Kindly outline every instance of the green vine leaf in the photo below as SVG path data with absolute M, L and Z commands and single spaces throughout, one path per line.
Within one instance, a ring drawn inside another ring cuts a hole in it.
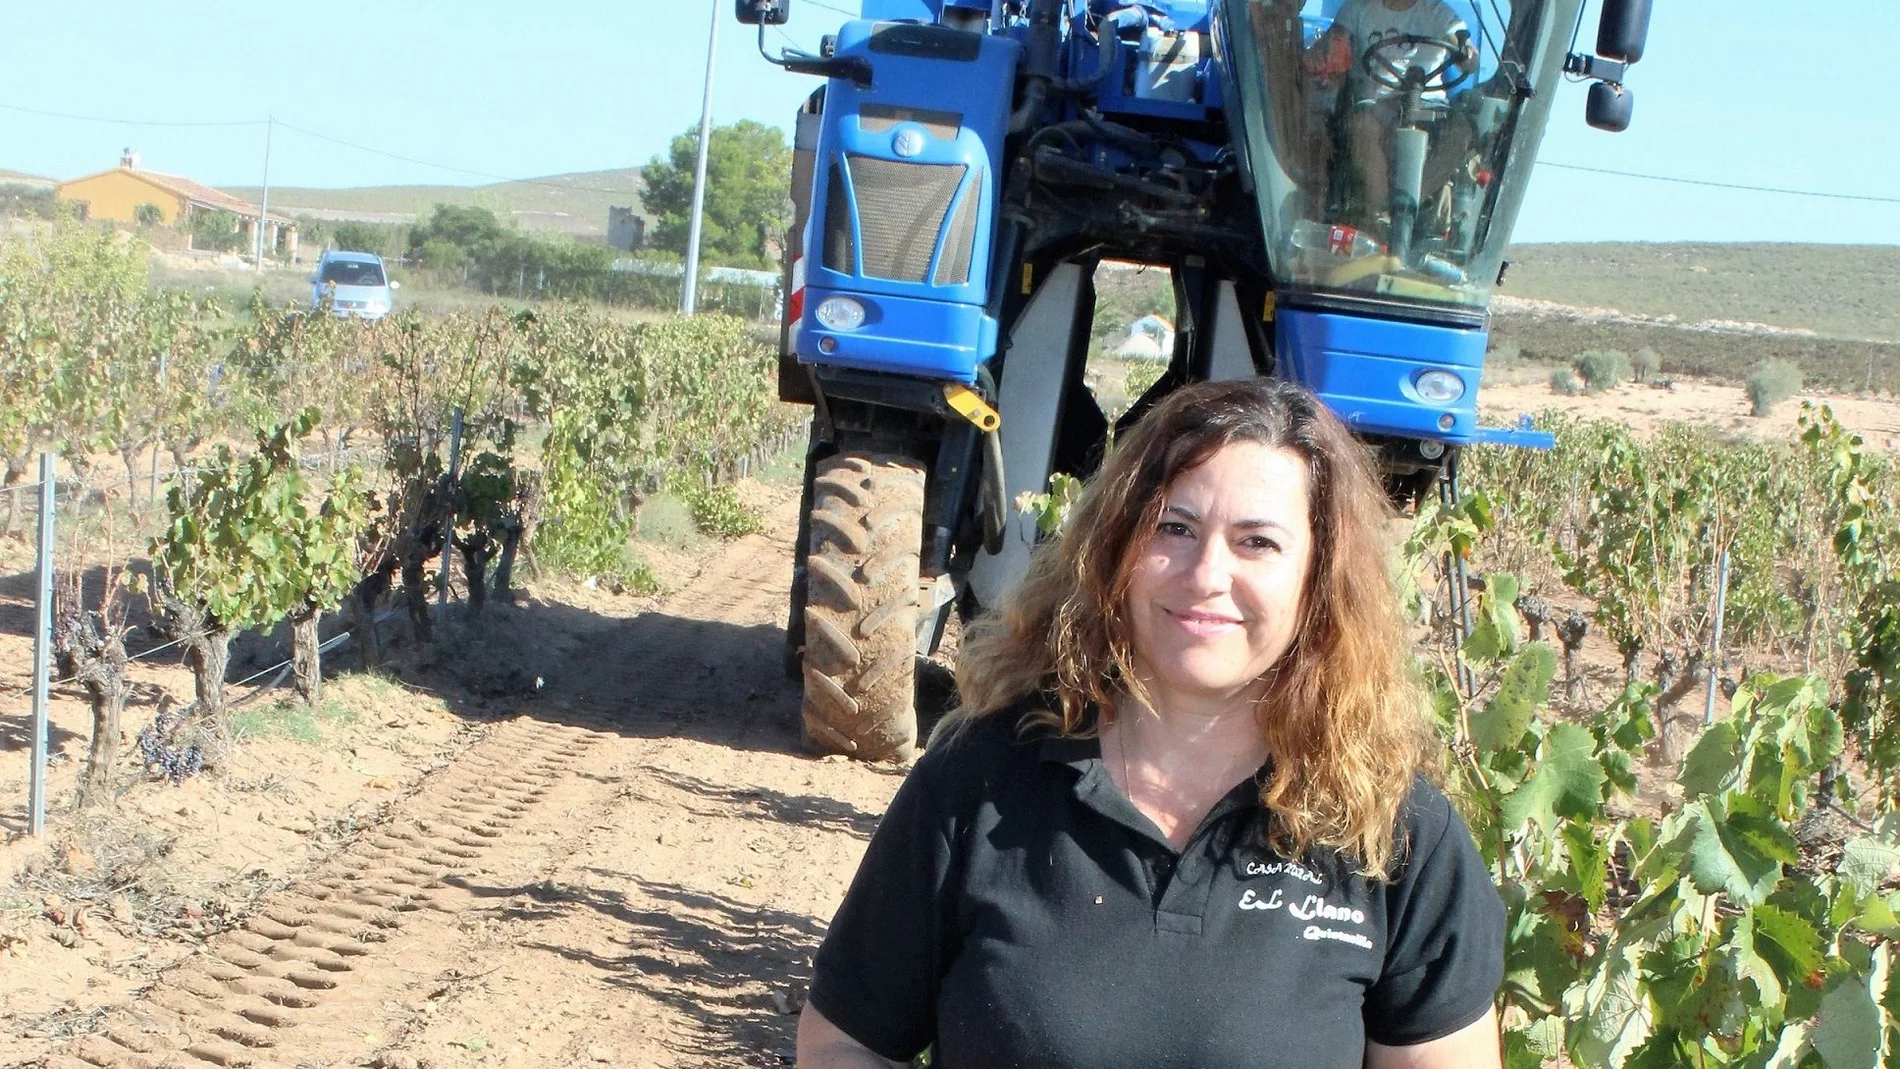
M 1764 902 L 1781 875 L 1783 863 L 1795 861 L 1797 854 L 1793 839 L 1778 821 L 1759 817 L 1738 806 L 1735 811 L 1720 814 L 1705 800 L 1688 804 L 1680 813 L 1679 831 L 1670 844 L 1687 856 L 1689 877 L 1697 890 L 1705 894 L 1723 893 L 1740 902 L 1754 905 Z
M 1688 798 L 1693 799 L 1716 794 L 1730 786 L 1739 775 L 1742 763 L 1739 734 L 1732 720 L 1720 720 L 1707 728 L 1687 757 L 1678 779 Z
M 1814 924 L 1794 913 L 1772 904 L 1762 904 L 1750 912 L 1753 935 L 1772 946 L 1771 955 L 1780 957 L 1790 978 L 1801 983 L 1819 974 L 1824 964 L 1825 944 Z
M 1823 998 L 1811 1037 L 1812 1045 L 1828 1069 L 1877 1069 L 1883 1049 L 1882 1021 L 1879 1008 L 1863 983 L 1850 977 L 1837 984 Z
M 1569 1023 L 1566 1036 L 1571 1062 L 1581 1066 L 1620 1066 L 1651 1035 L 1652 1025 L 1648 999 L 1643 990 L 1645 984 L 1636 962 L 1641 947 L 1613 945 L 1606 953 L 1603 965 L 1585 984 L 1573 989 L 1564 1006 Z
M 1680 1036 L 1676 1030 L 1670 1029 L 1659 1032 L 1652 1036 L 1632 1053 L 1627 1060 L 1621 1062 L 1621 1069 L 1680 1069 L 1683 1063 L 1677 1049 Z
M 1546 644 L 1539 642 L 1527 646 L 1517 654 L 1503 673 L 1497 690 L 1485 707 L 1471 716 L 1472 739 L 1481 752 L 1488 754 L 1515 747 L 1522 741 L 1536 711 L 1546 703 L 1557 666 L 1556 653 Z
M 1900 847 L 1876 837 L 1862 836 L 1849 840 L 1844 846 L 1838 872 L 1861 896 L 1873 894 L 1887 878 L 1895 865 L 1900 863 Z
M 1462 647 L 1465 657 L 1485 664 L 1514 654 L 1519 646 L 1518 617 L 1513 605 L 1519 590 L 1516 578 L 1506 574 L 1494 574 L 1486 578 L 1486 588 L 1480 595 L 1472 632 Z
M 1564 883 L 1574 882 L 1576 891 L 1584 899 L 1591 913 L 1599 912 L 1604 908 L 1608 890 L 1608 866 L 1612 852 L 1612 840 L 1597 837 L 1591 825 L 1581 822 L 1565 824 L 1559 834 L 1571 863 L 1570 873 L 1565 874 Z
M 1549 831 L 1560 817 L 1587 818 L 1600 808 L 1603 784 L 1608 780 L 1602 764 L 1595 754 L 1595 740 L 1588 730 L 1569 723 L 1556 723 L 1542 742 L 1538 764 L 1529 779 L 1501 801 L 1501 813 L 1507 827 L 1516 827 L 1528 820 Z

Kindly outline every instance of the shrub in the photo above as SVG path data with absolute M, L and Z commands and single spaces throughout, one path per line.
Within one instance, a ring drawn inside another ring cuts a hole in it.
M 1169 365 L 1166 360 L 1135 360 L 1129 364 L 1125 373 L 1125 389 L 1128 399 L 1139 399 L 1165 373 Z
M 1558 368 L 1551 372 L 1549 381 L 1551 392 L 1565 396 L 1574 396 L 1584 392 L 1584 385 L 1570 368 Z
M 1592 350 L 1577 355 L 1573 362 L 1577 373 L 1583 381 L 1585 392 L 1594 393 L 1606 391 L 1614 388 L 1631 377 L 1632 369 L 1628 356 L 1620 350 Z
M 230 212 L 218 210 L 192 212 L 188 226 L 192 249 L 223 252 L 236 249 L 241 241 L 237 216 Z
M 1802 385 L 1800 367 L 1791 361 L 1780 358 L 1770 358 L 1758 364 L 1748 377 L 1746 387 L 1752 408 L 1752 414 L 1763 418 L 1771 413 L 1774 406 L 1798 393 Z
M 757 509 L 747 506 L 730 486 L 702 487 L 682 478 L 677 492 L 687 506 L 697 529 L 707 535 L 728 539 L 761 532 L 764 528 L 764 518 Z
M 366 222 L 350 220 L 336 223 L 332 236 L 335 246 L 341 250 L 365 252 L 382 254 L 394 244 L 395 228 Z
M 163 222 L 163 211 L 159 205 L 151 203 L 142 203 L 135 206 L 133 214 L 134 220 L 138 225 L 146 227 L 158 225 Z
M 1645 347 L 1636 351 L 1632 358 L 1633 379 L 1638 383 L 1649 384 L 1661 370 L 1661 357 L 1653 348 Z

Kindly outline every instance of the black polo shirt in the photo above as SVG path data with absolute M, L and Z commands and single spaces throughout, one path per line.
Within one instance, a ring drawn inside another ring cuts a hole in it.
M 1290 863 L 1263 846 L 1257 782 L 1243 781 L 1216 804 L 1179 854 L 1112 782 L 1094 739 L 1064 739 L 1044 731 L 1019 738 L 1016 715 L 1004 713 L 979 720 L 952 744 L 928 751 L 895 795 L 814 962 L 811 1004 L 846 1033 L 882 1057 L 905 1061 L 934 1042 L 937 1069 L 1176 1067 L 1199 1069 L 1362 1069 L 1366 1040 L 1406 1046 L 1447 1035 L 1478 1020 L 1490 1006 L 1502 977 L 1503 909 L 1469 832 L 1441 793 L 1420 779 L 1402 805 L 1400 835 L 1409 845 L 1393 882 L 1374 884 L 1327 850 Z

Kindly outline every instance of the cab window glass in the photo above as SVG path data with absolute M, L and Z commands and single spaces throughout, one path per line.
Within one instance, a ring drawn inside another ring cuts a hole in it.
M 1260 188 L 1263 222 L 1277 279 L 1294 288 L 1391 295 L 1415 301 L 1483 308 L 1509 228 L 1491 222 L 1515 210 L 1516 201 L 1498 195 L 1511 145 L 1541 125 L 1548 104 L 1529 91 L 1531 74 L 1557 27 L 1548 3 L 1537 0 L 1227 0 L 1234 72 L 1250 165 Z

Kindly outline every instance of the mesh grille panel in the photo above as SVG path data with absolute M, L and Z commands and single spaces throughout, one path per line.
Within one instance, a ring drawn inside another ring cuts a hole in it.
M 848 274 L 855 271 L 855 254 L 850 205 L 841 170 L 834 164 L 830 169 L 827 184 L 826 207 L 824 223 L 823 264 L 827 269 Z
M 966 192 L 951 218 L 945 238 L 943 252 L 939 260 L 934 279 L 936 285 L 961 285 L 969 282 L 971 261 L 974 252 L 976 220 L 980 189 L 973 187 Z
M 862 273 L 869 277 L 922 283 L 927 280 L 930 259 L 951 201 L 967 170 L 966 166 L 907 163 L 854 155 L 847 158 L 857 198 L 862 236 Z

